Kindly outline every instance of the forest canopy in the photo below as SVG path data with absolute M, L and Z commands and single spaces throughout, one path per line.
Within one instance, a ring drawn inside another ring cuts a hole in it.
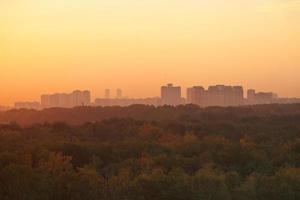
M 78 200 L 196 200 L 221 199 L 246 200 L 259 199 L 285 200 L 300 200 L 300 105 L 269 105 L 229 108 L 207 108 L 203 109 L 193 105 L 174 107 L 160 107 L 142 106 L 97 108 L 51 109 L 42 111 L 24 110 L 15 110 L 1 113 L 0 138 L 0 199 L 7 200 L 71 199 Z
M 17 109 L 4 112 L 0 112 L 0 123 L 16 122 L 20 125 L 25 126 L 41 123 L 64 122 L 73 125 L 80 125 L 87 122 L 98 122 L 106 119 L 117 118 L 130 118 L 138 120 L 156 121 L 175 120 L 181 121 L 196 120 L 206 121 L 225 120 L 249 120 L 257 118 L 283 116 L 281 115 L 288 116 L 300 115 L 300 104 L 278 104 L 260 105 L 236 107 L 212 107 L 200 108 L 199 106 L 190 104 L 191 105 L 181 105 L 176 107 L 170 106 L 162 106 L 158 107 L 143 105 L 134 105 L 126 107 L 113 106 L 111 107 L 88 107 L 62 108 L 53 108 L 36 111 L 38 110 Z

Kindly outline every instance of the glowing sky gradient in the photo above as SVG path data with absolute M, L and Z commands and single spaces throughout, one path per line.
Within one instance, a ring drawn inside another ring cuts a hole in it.
M 126 96 L 138 97 L 159 96 L 159 85 L 169 82 L 184 86 L 201 85 L 205 86 L 222 83 L 243 85 L 247 88 L 256 88 L 257 90 L 278 92 L 280 96 L 300 97 L 300 0 L 152 0 L 0 0 L 0 105 L 11 105 L 18 100 L 38 100 L 41 93 L 69 92 L 75 89 L 90 89 L 95 97 L 101 97 L 105 88 L 122 88 Z

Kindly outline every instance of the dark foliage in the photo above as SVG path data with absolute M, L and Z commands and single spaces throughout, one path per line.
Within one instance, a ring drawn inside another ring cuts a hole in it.
M 300 199 L 300 105 L 270 105 L 235 108 L 210 108 L 202 109 L 192 105 L 187 106 L 154 108 L 145 106 L 135 106 L 124 108 L 94 108 L 52 109 L 38 112 L 25 110 L 13 111 L 2 113 L 1 119 L 13 119 L 22 125 L 14 123 L 0 125 L 0 200 L 57 200 L 64 199 L 85 200 L 199 200 L 229 199 L 236 200 L 266 200 L 296 200 Z M 53 120 L 58 116 L 58 120 Z M 44 122 L 39 124 L 34 122 Z

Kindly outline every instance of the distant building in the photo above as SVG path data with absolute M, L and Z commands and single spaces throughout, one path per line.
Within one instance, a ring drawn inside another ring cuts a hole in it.
M 122 90 L 121 89 L 117 89 L 116 92 L 116 97 L 117 99 L 121 99 L 123 94 L 122 95 Z
M 104 98 L 99 98 L 95 100 L 95 103 L 91 103 L 91 93 L 87 90 L 84 91 L 76 90 L 71 93 L 59 93 L 44 95 L 41 96 L 41 103 L 37 102 L 16 102 L 14 108 L 19 109 L 23 108 L 30 109 L 52 108 L 55 107 L 70 108 L 78 106 L 127 106 L 136 104 L 151 105 L 155 106 L 168 105 L 177 106 L 185 103 L 198 105 L 202 107 L 215 106 L 237 106 L 244 105 L 263 104 L 280 103 L 284 104 L 289 103 L 300 103 L 300 98 L 281 98 L 277 96 L 277 94 L 270 92 L 257 92 L 253 89 L 249 89 L 247 92 L 247 98 L 244 98 L 244 90 L 242 86 L 215 85 L 209 86 L 207 90 L 201 86 L 194 86 L 187 89 L 186 94 L 187 98 L 185 99 L 181 97 L 181 87 L 169 84 L 161 87 L 161 97 L 149 98 L 124 98 L 121 89 L 116 89 L 116 98 L 111 98 L 110 90 L 106 89 L 104 92 Z M 0 111 L 7 110 L 11 108 L 5 108 L 0 106 Z
M 256 104 L 268 104 L 272 103 L 273 99 L 274 96 L 272 92 L 260 92 L 255 95 L 255 100 Z
M 230 103 L 229 101 L 229 105 L 234 105 L 232 106 L 236 105 L 240 106 L 244 104 L 244 90 L 242 86 L 233 86 L 233 99 Z
M 91 96 L 90 91 L 82 91 L 76 90 L 69 94 L 63 93 L 57 93 L 49 95 L 42 95 L 41 98 L 41 107 L 44 108 L 61 107 L 65 108 L 69 108 L 79 106 L 86 106 L 91 104 Z
M 276 97 L 278 98 L 273 99 L 273 103 L 284 104 L 293 104 L 298 103 L 299 105 L 300 101 L 300 98 L 280 98 Z
M 253 89 L 249 89 L 247 92 L 247 98 L 248 104 L 255 104 L 256 95 L 256 91 Z
M 247 104 L 251 104 L 249 105 L 256 104 L 268 104 L 275 103 L 277 98 L 278 98 L 277 95 L 271 92 L 260 92 L 256 93 L 256 91 L 252 89 L 249 89 L 247 92 Z
M 229 86 L 221 85 L 218 85 L 214 86 L 209 86 L 209 87 L 206 93 L 206 100 L 204 106 L 236 106 L 243 105 L 244 101 L 244 94 L 243 87 L 241 86 Z
M 203 105 L 205 104 L 205 100 L 206 96 L 205 89 L 201 86 L 193 86 L 195 87 L 188 88 L 187 91 L 187 101 L 186 103 L 190 104 Z
M 87 91 L 81 91 L 78 90 L 74 91 L 71 95 L 71 103 L 72 107 L 79 106 L 86 106 L 90 104 L 91 102 L 91 96 L 90 92 L 86 90 Z
M 16 102 L 14 106 L 15 109 L 32 109 L 36 110 L 40 109 L 40 103 L 38 102 Z
M 181 93 L 181 87 L 176 87 L 172 85 L 174 84 L 169 84 L 166 86 L 162 86 L 161 89 L 161 101 L 162 105 L 171 105 L 175 106 L 184 103 L 182 102 Z
M 223 106 L 225 105 L 224 101 L 225 95 L 225 86 L 223 85 L 217 85 L 215 86 L 210 86 L 209 85 L 208 90 L 209 106 Z

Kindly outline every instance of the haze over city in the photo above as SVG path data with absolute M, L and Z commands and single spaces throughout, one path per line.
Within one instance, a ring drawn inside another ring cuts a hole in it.
M 0 0 L 0 200 L 189 200 L 300 200 L 300 0 Z
M 92 91 L 94 98 L 103 96 L 104 88 L 122 88 L 129 97 L 147 97 L 160 96 L 160 86 L 170 81 L 185 88 L 194 85 L 208 86 L 217 84 L 242 85 L 246 88 L 254 88 L 260 91 L 274 91 L 284 97 L 300 97 L 300 55 L 300 0 L 255 0 L 249 1 L 227 0 L 198 1 L 194 0 L 176 0 L 170 1 L 148 0 L 115 0 L 111 1 L 81 0 L 66 1 L 50 0 L 37 1 L 3 0 L 0 5 L 0 105 L 13 105 L 14 101 L 39 99 L 41 94 L 71 91 L 76 88 L 83 90 L 87 88 Z

